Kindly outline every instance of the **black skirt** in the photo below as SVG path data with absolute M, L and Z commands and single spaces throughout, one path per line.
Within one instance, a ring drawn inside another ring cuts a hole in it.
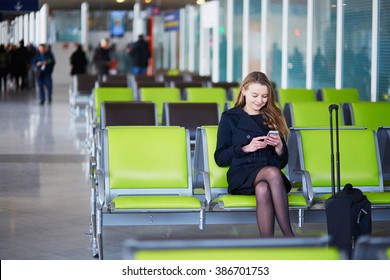
M 253 183 L 256 177 L 259 172 L 263 167 L 263 166 L 255 169 L 251 171 L 247 177 L 245 179 L 242 184 L 238 185 L 240 186 L 229 185 L 228 191 L 230 194 L 234 194 L 249 195 L 255 194 Z M 288 178 L 287 178 L 283 172 L 281 172 L 282 177 L 286 191 L 288 194 L 290 192 L 292 187 L 291 183 Z

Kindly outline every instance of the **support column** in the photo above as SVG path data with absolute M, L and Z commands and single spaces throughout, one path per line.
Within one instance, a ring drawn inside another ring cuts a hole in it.
M 81 35 L 80 42 L 83 47 L 84 50 L 88 50 L 89 41 L 88 39 L 88 35 L 89 29 L 88 29 L 89 9 L 89 5 L 87 2 L 83 2 L 81 5 Z

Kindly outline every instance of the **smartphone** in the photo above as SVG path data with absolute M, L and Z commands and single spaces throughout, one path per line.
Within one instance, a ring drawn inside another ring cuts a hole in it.
M 274 135 L 276 136 L 280 133 L 278 131 L 274 130 L 270 130 L 267 135 L 268 136 Z

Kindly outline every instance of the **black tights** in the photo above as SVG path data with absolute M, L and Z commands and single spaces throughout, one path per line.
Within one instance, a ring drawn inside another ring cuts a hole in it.
M 280 171 L 278 168 L 271 166 L 267 166 L 260 170 L 255 179 L 254 184 L 256 199 L 256 211 L 257 221 L 261 237 L 270 237 L 274 236 L 275 216 L 284 236 L 289 237 L 294 236 L 290 223 L 287 194 L 285 188 L 282 176 Z

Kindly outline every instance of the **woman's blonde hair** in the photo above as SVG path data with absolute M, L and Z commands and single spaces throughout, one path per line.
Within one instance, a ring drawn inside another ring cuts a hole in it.
M 255 71 L 248 74 L 242 82 L 240 87 L 239 92 L 237 99 L 235 103 L 235 107 L 244 107 L 246 103 L 245 97 L 242 92 L 248 89 L 249 85 L 256 83 L 266 86 L 268 89 L 268 100 L 265 106 L 260 109 L 260 113 L 265 120 L 264 125 L 268 126 L 269 128 L 274 130 L 278 130 L 282 137 L 286 140 L 289 134 L 289 130 L 286 123 L 285 119 L 280 109 L 276 105 L 275 101 L 276 101 L 273 85 L 268 78 L 263 72 Z

